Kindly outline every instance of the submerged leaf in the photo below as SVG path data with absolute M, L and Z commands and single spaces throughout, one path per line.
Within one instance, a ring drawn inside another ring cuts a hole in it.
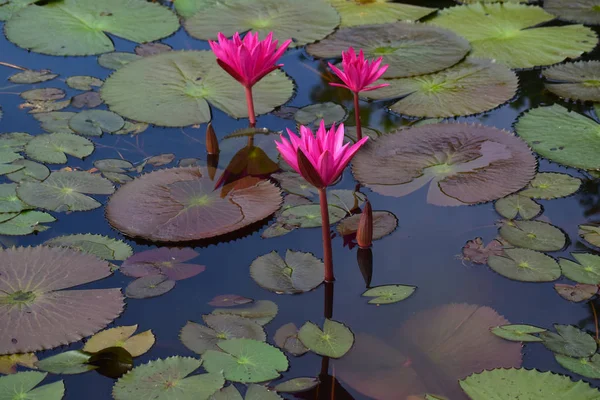
M 87 110 L 79 113 L 72 117 L 69 121 L 69 127 L 75 132 L 85 136 L 101 136 L 103 132 L 111 133 L 117 131 L 123 127 L 125 122 L 120 116 L 112 112 L 104 110 Z
M 487 246 L 485 246 L 481 237 L 478 237 L 473 240 L 468 241 L 462 249 L 463 259 L 478 264 L 487 264 L 488 257 L 492 255 L 498 256 L 502 256 L 504 251 L 502 243 L 495 239 L 489 242 Z
M 88 91 L 93 89 L 93 87 L 101 87 L 104 81 L 98 78 L 90 76 L 72 76 L 66 79 L 66 84 L 70 87 L 77 90 Z
M 303 345 L 298 336 L 298 329 L 294 323 L 289 323 L 282 326 L 276 331 L 273 339 L 277 346 L 291 354 L 295 356 L 299 356 L 304 354 L 310 350 L 307 347 Z
M 43 82 L 51 80 L 59 76 L 58 74 L 54 74 L 49 70 L 25 70 L 27 71 L 20 72 L 10 76 L 8 79 L 10 82 L 18 84 L 30 84 Z
M 583 225 L 579 225 L 579 229 L 578 233 L 580 237 L 592 245 L 600 248 L 600 227 L 593 225 L 587 225 L 581 224 Z
M 294 393 L 303 392 L 311 389 L 316 387 L 320 382 L 318 378 L 312 377 L 297 377 L 278 384 L 274 387 L 274 391 L 285 393 Z
M 278 307 L 274 302 L 267 300 L 259 300 L 252 303 L 236 307 L 218 308 L 211 313 L 217 315 L 224 314 L 235 315 L 251 319 L 260 325 L 265 325 L 275 317 L 278 311 Z
M 314 104 L 300 108 L 295 114 L 294 117 L 295 121 L 299 124 L 307 126 L 311 125 L 318 126 L 323 120 L 326 126 L 329 126 L 335 123 L 342 123 L 347 117 L 347 113 L 344 107 L 338 104 L 330 102 L 326 102 L 324 103 L 320 103 Z
M 392 233 L 398 227 L 398 219 L 393 213 L 386 211 L 373 211 L 373 235 L 372 240 L 378 240 Z M 354 214 L 340 221 L 336 228 L 339 233 L 343 236 L 356 235 L 358 228 L 361 214 Z
M 208 304 L 215 307 L 229 307 L 251 303 L 254 301 L 252 299 L 237 295 L 220 295 L 214 297 Z
M 96 353 L 102 350 L 113 347 L 121 347 L 128 351 L 132 357 L 137 357 L 147 352 L 153 345 L 155 341 L 155 337 L 150 330 L 134 335 L 134 333 L 137 329 L 137 325 L 131 326 L 124 326 L 112 328 L 102 331 L 89 338 L 82 350 L 89 353 Z
M 11 236 L 18 235 L 27 235 L 36 232 L 42 232 L 48 229 L 48 227 L 41 224 L 57 221 L 54 217 L 47 213 L 36 211 L 24 211 L 19 214 L 6 220 L 5 218 L 0 225 L 0 235 L 7 235 Z M 16 213 L 7 213 L 13 215 Z
M 105 68 L 110 69 L 116 70 L 131 62 L 142 58 L 142 57 L 132 53 L 122 52 L 112 52 L 103 54 L 98 57 L 98 61 L 99 65 Z
M 16 354 L 0 356 L 0 374 L 8 375 L 17 373 L 17 366 L 22 366 L 33 369 L 37 369 L 36 364 L 38 360 L 37 356 L 33 353 L 27 353 L 23 354 Z

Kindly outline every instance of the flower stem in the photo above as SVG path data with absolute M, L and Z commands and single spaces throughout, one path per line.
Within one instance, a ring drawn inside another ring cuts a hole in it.
M 256 119 L 253 100 L 252 92 L 252 88 L 250 87 L 245 87 L 245 92 L 248 111 L 248 116 L 250 123 L 250 125 L 253 129 L 256 125 Z
M 325 269 L 325 282 L 332 282 L 335 280 L 333 270 L 332 253 L 332 249 L 330 231 L 330 226 L 327 197 L 325 188 L 319 188 L 319 196 L 321 212 L 322 226 L 322 231 L 323 249 Z
M 362 131 L 360 119 L 360 111 L 359 100 L 359 96 L 358 92 L 353 92 L 354 96 L 354 105 L 355 121 L 356 129 L 357 141 L 362 139 Z

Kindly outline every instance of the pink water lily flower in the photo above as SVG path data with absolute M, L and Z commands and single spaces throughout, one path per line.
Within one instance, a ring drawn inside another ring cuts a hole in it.
M 330 83 L 331 86 L 336 86 L 346 88 L 355 93 L 374 90 L 390 85 L 386 83 L 370 86 L 385 73 L 389 65 L 381 66 L 382 61 L 382 57 L 372 61 L 366 60 L 362 49 L 357 56 L 352 46 L 347 51 L 342 53 L 342 66 L 343 70 L 341 70 L 331 63 L 328 64 L 333 71 L 345 84 L 334 83 Z

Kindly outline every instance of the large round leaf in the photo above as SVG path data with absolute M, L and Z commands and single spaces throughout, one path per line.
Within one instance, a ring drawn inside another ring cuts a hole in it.
M 0 21 L 6 21 L 10 19 L 13 15 L 22 9 L 33 3 L 37 2 L 37 0 L 5 0 L 0 3 Z
M 600 169 L 600 137 L 598 133 L 600 125 L 592 119 L 578 113 L 570 111 L 558 104 L 546 107 L 539 107 L 528 111 L 520 117 L 515 126 L 516 133 L 527 142 L 536 153 L 550 160 L 568 166 L 592 170 Z
M 600 102 L 600 61 L 595 60 L 591 61 L 583 61 L 558 65 L 544 70 L 543 75 L 548 81 L 545 85 L 548 90 L 563 98 L 576 100 Z M 600 12 L 597 13 L 600 17 Z
M 49 134 L 44 134 L 36 136 L 26 144 L 25 151 L 28 157 L 40 162 L 52 164 L 62 164 L 67 162 L 67 154 L 81 159 L 90 155 L 94 149 L 93 143 L 87 139 L 70 133 L 53 133 Z
M 64 397 L 65 388 L 62 380 L 35 388 L 48 374 L 34 371 L 27 371 L 8 376 L 0 377 L 0 392 L 3 400 L 21 399 L 28 400 L 60 400 Z
M 567 174 L 557 173 L 545 172 L 543 173 L 538 173 L 535 177 L 523 191 L 519 192 L 519 195 L 537 199 L 551 199 L 569 196 L 570 195 L 578 191 L 582 181 Z
M 101 90 L 101 96 L 113 111 L 129 119 L 165 126 L 183 126 L 208 122 L 211 118 L 209 103 L 236 118 L 247 117 L 247 107 L 243 86 L 219 67 L 212 52 L 204 51 L 171 51 L 133 62 L 121 68 L 107 79 Z M 285 103 L 291 98 L 294 88 L 293 82 L 279 69 L 269 74 L 253 87 L 253 97 L 256 114 L 264 114 Z
M 107 260 L 125 260 L 133 254 L 132 247 L 120 240 L 110 238 L 102 235 L 86 234 L 76 234 L 74 235 L 66 235 L 53 238 L 45 242 L 44 245 L 52 247 L 67 247 L 87 253 L 92 254 Z
M 482 3 L 447 8 L 441 11 L 430 23 L 440 27 L 452 30 L 470 41 L 472 48 L 472 56 L 493 59 L 512 68 L 531 68 L 536 66 L 556 64 L 567 58 L 576 58 L 596 47 L 597 39 L 595 33 L 589 28 L 579 25 L 539 27 L 535 26 L 553 19 L 552 15 L 546 12 L 540 7 L 509 3 L 483 4 Z
M 548 349 L 557 354 L 561 354 L 567 356 L 580 358 L 583 357 L 590 357 L 596 352 L 598 345 L 592 336 L 585 332 L 573 326 L 567 325 L 555 325 L 556 333 L 548 331 L 540 333 L 540 337 L 543 341 L 543 343 Z
M 270 32 L 274 32 L 274 37 L 281 42 L 288 39 L 293 39 L 292 46 L 300 46 L 320 40 L 330 34 L 339 24 L 340 18 L 335 9 L 323 0 L 305 0 L 301 1 L 293 0 L 228 0 L 217 2 L 213 5 L 185 20 L 184 27 L 192 37 L 204 40 L 216 39 L 217 33 L 221 32 L 227 36 L 231 36 L 236 32 L 252 31 L 257 32 L 263 37 Z
M 557 280 L 561 275 L 560 266 L 553 258 L 539 252 L 527 249 L 514 248 L 514 249 L 504 249 L 504 256 L 491 255 L 488 259 L 488 265 L 496 272 L 508 278 L 519 281 L 532 282 L 547 282 Z
M 527 220 L 534 218 L 541 213 L 542 207 L 533 200 L 528 197 L 523 196 L 519 194 L 512 194 L 496 201 L 494 205 L 495 208 L 498 213 L 505 218 L 510 219 L 515 219 L 519 215 L 522 219 Z
M 499 232 L 501 237 L 514 246 L 541 251 L 557 251 L 563 248 L 566 243 L 566 236 L 560 229 L 550 224 L 540 221 L 510 221 L 503 224 Z
M 8 183 L 4 184 L 0 184 L 0 213 L 20 212 L 24 210 L 33 208 L 21 201 L 17 196 L 16 189 L 18 184 L 12 183 Z
M 389 86 L 374 91 L 364 92 L 369 99 L 387 99 L 401 97 L 403 98 L 391 106 L 391 110 L 404 115 L 436 118 L 476 114 L 490 110 L 510 100 L 516 93 L 518 82 L 517 76 L 509 69 L 501 64 L 494 63 L 490 60 L 469 59 L 448 69 L 433 74 L 401 79 L 388 80 Z
M 368 1 L 329 0 L 332 6 L 337 10 L 341 17 L 341 27 L 349 26 L 391 23 L 399 20 L 416 21 L 429 14 L 436 11 L 436 9 L 406 4 L 398 3 L 392 0 L 366 0 Z
M 148 275 L 137 279 L 131 282 L 126 288 L 126 296 L 129 298 L 141 299 L 155 297 L 165 294 L 174 288 L 176 282 L 167 278 L 165 275 Z
M 380 194 L 399 197 L 409 194 L 430 183 L 427 200 L 431 204 L 449 206 L 472 204 L 494 200 L 515 192 L 525 186 L 535 175 L 536 161 L 530 150 L 524 142 L 508 132 L 490 127 L 457 123 L 425 125 L 399 131 L 368 142 L 356 155 L 353 162 L 353 173 L 359 181 Z
M 398 22 L 400 23 L 342 28 L 321 42 L 307 46 L 307 52 L 315 57 L 328 58 L 340 58 L 342 53 L 350 47 L 363 50 L 367 58 L 383 57 L 383 64 L 389 64 L 389 68 L 382 77 L 389 78 L 407 77 L 435 72 L 449 67 L 459 62 L 469 52 L 470 47 L 467 41 L 447 30 L 425 25 Z
M 301 327 L 298 333 L 298 337 L 304 346 L 316 353 L 323 356 L 334 358 L 340 358 L 348 352 L 354 343 L 354 335 L 351 330 L 342 323 L 329 319 L 325 319 L 322 330 L 315 323 L 307 322 Z
M 0 354 L 18 353 L 48 349 L 80 340 L 83 337 L 91 335 L 103 328 L 118 316 L 123 311 L 123 297 L 119 289 L 62 290 L 99 280 L 110 275 L 111 269 L 108 263 L 93 256 L 70 249 L 39 246 L 35 247 L 6 249 L 0 251 L 0 325 L 4 327 L 0 332 Z
M 575 258 L 576 262 L 561 258 L 559 261 L 560 266 L 565 277 L 577 282 L 585 284 L 600 285 L 600 256 L 589 253 L 570 253 Z
M 285 260 L 275 251 L 259 257 L 253 261 L 250 267 L 250 274 L 255 281 L 262 287 L 275 292 L 288 294 L 305 292 L 313 289 L 323 282 L 324 274 L 324 263 L 309 253 L 305 253 L 287 250 Z
M 40 6 L 32 5 L 14 15 L 5 26 L 5 32 L 8 39 L 19 46 L 39 53 L 55 55 L 86 55 L 103 53 L 115 50 L 112 41 L 105 33 L 109 33 L 134 42 L 147 42 L 163 38 L 175 32 L 180 27 L 177 17 L 165 7 L 140 0 L 103 0 L 99 2 L 95 0 L 65 0 Z
M 559 19 L 569 21 L 593 25 L 600 25 L 600 5 L 597 0 L 545 0 L 543 5 L 546 11 L 559 17 Z

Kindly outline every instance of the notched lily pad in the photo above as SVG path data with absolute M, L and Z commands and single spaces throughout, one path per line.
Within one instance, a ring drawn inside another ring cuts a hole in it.
M 378 240 L 392 233 L 398 227 L 398 219 L 394 214 L 388 211 L 373 211 L 373 240 Z M 358 229 L 361 214 L 354 214 L 340 221 L 336 228 L 340 235 L 347 236 L 355 235 Z
M 4 184 L 0 184 L 0 213 L 17 212 L 17 213 L 31 208 L 30 206 L 23 202 L 19 199 L 16 192 L 17 184 L 11 183 Z
M 36 101 L 53 101 L 63 99 L 66 95 L 64 90 L 56 88 L 43 88 L 39 89 L 34 89 L 23 92 L 19 95 L 25 100 L 33 102 Z
M 381 286 L 375 287 L 369 289 L 362 294 L 363 297 L 371 297 L 372 299 L 367 303 L 376 305 L 385 304 L 389 304 L 399 302 L 411 296 L 417 288 L 415 286 L 403 285 L 385 285 Z
M 198 253 L 191 248 L 171 248 L 163 247 L 137 253 L 124 261 L 120 268 L 120 272 L 128 276 L 139 278 L 150 275 L 161 274 L 174 281 L 190 278 L 202 272 L 207 268 L 203 265 L 185 263 L 197 257 Z
M 347 117 L 347 110 L 342 106 L 332 102 L 326 102 L 324 103 L 320 103 L 314 104 L 300 108 L 295 114 L 294 118 L 296 122 L 302 125 L 313 125 L 318 126 L 321 122 L 322 119 L 327 127 L 335 123 L 343 122 Z
M 515 324 L 516 325 L 504 325 L 492 328 L 490 331 L 497 336 L 507 340 L 519 342 L 541 342 L 544 340 L 540 337 L 533 335 L 548 331 L 546 329 L 535 327 L 536 326 Z
M 101 87 L 104 81 L 98 78 L 90 76 L 72 76 L 66 79 L 66 84 L 70 87 L 77 90 L 87 91 L 91 90 L 95 87 Z
M 253 261 L 250 267 L 250 276 L 262 287 L 275 292 L 287 294 L 300 293 L 312 290 L 318 286 L 323 282 L 324 272 L 324 266 L 323 262 L 312 255 L 313 254 L 287 250 L 285 260 L 275 251 L 259 257 Z
M 389 23 L 400 20 L 409 21 L 416 21 L 436 11 L 436 9 L 408 4 L 397 3 L 390 0 L 369 0 L 365 1 L 329 0 L 331 4 L 341 16 L 341 27 L 350 26 Z
M 553 352 L 557 354 L 561 354 L 566 356 L 579 358 L 592 356 L 597 350 L 597 344 L 592 336 L 580 330 L 573 326 L 567 325 L 561 325 L 555 324 L 556 333 L 548 331 L 544 332 L 539 335 L 546 347 Z
M 549 282 L 558 279 L 561 275 L 561 270 L 557 262 L 551 257 L 539 252 L 527 249 L 514 248 L 514 249 L 504 249 L 504 256 L 491 255 L 488 259 L 488 265 L 496 272 L 508 278 L 519 281 L 532 282 Z
M 165 294 L 174 288 L 176 282 L 167 278 L 165 275 L 147 275 L 131 282 L 126 288 L 125 293 L 128 298 L 141 299 L 155 297 Z
M 579 225 L 579 229 L 578 233 L 580 238 L 581 238 L 592 245 L 600 248 L 600 226 L 592 225 L 587 225 L 583 224 Z
M 277 384 L 274 388 L 275 391 L 283 393 L 297 393 L 307 391 L 316 387 L 320 382 L 318 378 L 312 377 L 297 377 Z
M 0 223 L 0 235 L 18 236 L 23 235 L 27 235 L 36 232 L 42 232 L 50 228 L 42 224 L 57 221 L 54 217 L 44 212 L 29 210 L 28 211 L 24 211 L 17 215 L 13 213 L 0 214 L 0 219 L 3 223 Z M 1 215 L 11 214 L 12 216 L 7 219 L 1 218 Z
M 0 391 L 6 399 L 32 399 L 55 400 L 59 400 L 63 399 L 65 388 L 64 384 L 62 380 L 36 387 L 47 375 L 47 373 L 32 371 L 27 371 L 8 376 L 0 377 Z
M 525 220 L 528 220 L 534 218 L 542 212 L 542 207 L 533 200 L 528 197 L 519 194 L 510 195 L 496 201 L 494 205 L 497 212 L 503 217 L 509 219 L 514 219 L 518 216 Z
M 299 340 L 298 334 L 299 330 L 294 323 L 289 323 L 280 327 L 275 333 L 273 339 L 277 346 L 291 354 L 295 356 L 300 356 L 304 354 L 310 350 Z
M 39 369 L 55 374 L 63 374 L 72 375 L 84 373 L 95 369 L 96 367 L 88 364 L 91 355 L 83 351 L 73 350 L 57 354 L 43 359 L 38 362 L 37 365 Z
M 330 319 L 325 319 L 322 330 L 311 322 L 306 322 L 299 331 L 298 337 L 303 344 L 312 351 L 320 355 L 333 358 L 340 358 L 350 350 L 354 342 L 354 335 L 347 326 L 341 323 Z
M 578 284 L 574 285 L 564 284 L 555 284 L 554 287 L 558 294 L 565 299 L 569 301 L 575 302 L 579 302 L 583 301 L 588 300 L 598 293 L 598 286 L 589 284 Z
M 103 54 L 98 57 L 98 61 L 99 65 L 105 68 L 110 69 L 116 70 L 131 62 L 143 58 L 133 53 L 121 52 L 112 52 Z
M 571 253 L 571 256 L 575 258 L 576 262 L 563 258 L 559 259 L 559 263 L 562 270 L 563 275 L 569 279 L 582 284 L 600 285 L 600 256 L 589 253 Z
M 135 335 L 134 334 L 138 327 L 136 324 L 131 326 L 123 326 L 111 328 L 100 332 L 89 338 L 82 350 L 89 353 L 97 353 L 103 350 L 113 347 L 121 347 L 128 351 L 132 357 L 136 357 L 148 352 L 155 342 L 155 338 L 150 329 Z
M 235 307 L 217 308 L 211 314 L 218 315 L 225 314 L 241 316 L 242 317 L 251 319 L 260 325 L 265 325 L 273 319 L 277 315 L 278 307 L 274 302 L 267 300 L 259 300 L 254 302 Z
M 562 249 L 566 244 L 566 236 L 560 229 L 550 224 L 540 221 L 506 221 L 502 226 L 499 231 L 501 237 L 512 245 L 533 250 L 544 251 L 557 251 Z
M 69 133 L 52 133 L 50 134 L 44 134 L 36 136 L 25 146 L 25 151 L 28 157 L 40 162 L 52 164 L 63 164 L 67 162 L 67 154 L 81 159 L 90 155 L 94 150 L 94 146 L 92 142 L 87 139 L 80 136 Z
M 49 70 L 28 70 L 11 75 L 8 79 L 10 82 L 18 84 L 30 84 L 43 82 L 51 80 L 59 76 L 58 74 L 54 74 Z
M 37 182 L 45 180 L 50 174 L 50 170 L 44 165 L 33 161 L 27 160 L 18 160 L 10 164 L 17 168 L 13 170 L 14 171 L 7 174 L 7 178 L 14 182 Z
M 494 239 L 485 246 L 481 237 L 474 238 L 476 239 L 468 241 L 462 249 L 463 259 L 478 264 L 487 264 L 488 257 L 492 255 L 501 256 L 503 255 L 503 244 L 499 241 Z
M 69 127 L 75 132 L 87 136 L 101 136 L 103 132 L 111 133 L 123 128 L 125 121 L 120 116 L 112 112 L 104 110 L 87 110 L 78 113 L 69 120 Z
M 562 20 L 575 22 L 592 25 L 600 25 L 600 6 L 596 0 L 544 0 L 544 9 L 550 13 L 555 15 Z
M 44 245 L 52 247 L 67 247 L 87 253 L 93 254 L 100 258 L 107 260 L 117 260 L 121 261 L 126 259 L 133 254 L 132 247 L 120 240 L 110 238 L 106 236 L 93 234 L 76 234 L 74 235 L 66 235 L 53 238 L 45 242 Z
M 589 358 L 575 358 L 557 354 L 555 354 L 556 361 L 564 368 L 570 371 L 588 378 L 595 379 L 600 379 L 600 354 L 596 354 Z
M 543 173 L 538 173 L 525 189 L 518 193 L 519 195 L 537 199 L 552 199 L 566 197 L 578 191 L 582 181 L 567 174 L 545 172 Z

